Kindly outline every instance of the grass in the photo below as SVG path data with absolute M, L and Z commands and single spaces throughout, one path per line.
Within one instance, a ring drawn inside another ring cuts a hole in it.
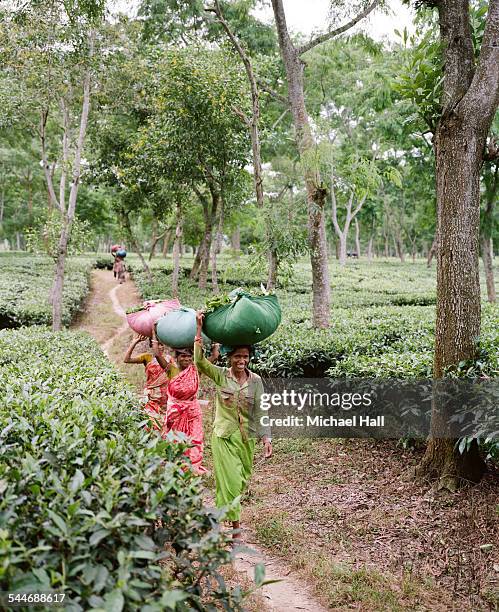
M 267 514 L 261 517 L 259 521 L 255 524 L 254 528 L 259 541 L 267 546 L 280 553 L 286 553 L 291 551 L 297 534 L 288 525 L 286 520 L 287 514 L 285 511 L 272 514 Z
M 332 563 L 326 556 L 321 555 L 314 560 L 313 577 L 317 580 L 318 588 L 323 592 L 328 605 L 332 608 L 361 605 L 363 610 L 395 611 L 404 610 L 404 606 L 399 603 L 399 594 L 395 591 L 387 578 L 375 570 L 363 568 L 355 569 L 345 564 Z

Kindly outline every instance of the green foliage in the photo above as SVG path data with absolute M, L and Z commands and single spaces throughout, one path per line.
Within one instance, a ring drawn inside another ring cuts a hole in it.
M 27 256 L 7 253 L 2 255 L 1 259 L 2 273 L 0 287 L 0 319 L 2 323 L 0 327 L 17 327 L 22 325 L 51 324 L 52 312 L 49 297 L 53 280 L 53 263 L 47 257 Z M 63 297 L 63 309 L 62 319 L 64 325 L 69 325 L 75 315 L 79 310 L 88 292 L 89 284 L 88 280 L 90 270 L 94 262 L 90 260 L 79 261 L 74 259 L 66 262 L 66 270 Z
M 184 443 L 173 443 L 145 430 L 135 396 L 87 333 L 53 333 L 37 328 L 0 332 L 0 386 L 3 395 L 0 412 L 0 589 L 37 591 L 51 589 L 64 591 L 69 602 L 67 610 L 114 609 L 161 611 L 168 608 L 214 610 L 216 605 L 240 609 L 241 592 L 229 593 L 217 569 L 231 557 L 224 547 L 228 538 L 221 533 L 215 515 L 205 508 L 199 479 L 185 468 Z
M 331 313 L 332 327 L 327 330 L 313 330 L 311 323 L 311 276 L 309 263 L 296 263 L 294 281 L 285 288 L 278 286 L 276 291 L 282 310 L 282 323 L 277 332 L 259 346 L 259 356 L 253 367 L 263 376 L 310 377 L 329 375 L 336 377 L 387 377 L 414 378 L 431 376 L 433 361 L 435 312 L 435 273 L 423 262 L 401 265 L 392 261 L 377 261 L 369 265 L 364 262 L 356 262 L 342 269 L 333 262 L 330 267 L 333 302 Z M 474 365 L 474 375 L 495 375 L 499 370 L 499 350 L 498 321 L 494 306 L 484 303 L 480 358 Z M 229 273 L 219 273 L 219 282 L 224 293 L 228 293 L 239 286 L 257 287 L 267 278 L 265 269 L 250 271 L 247 266 L 247 258 L 242 256 L 236 266 L 220 256 L 220 267 L 228 267 Z M 171 264 L 157 263 L 160 267 L 153 269 L 152 285 L 132 257 L 129 263 L 144 299 L 155 299 L 169 296 Z M 202 308 L 205 303 L 206 295 L 185 277 L 180 282 L 180 293 L 183 303 L 194 308 Z M 186 261 L 185 272 L 187 277 L 189 266 Z M 470 368 L 472 364 L 463 364 L 463 368 Z
M 39 220 L 37 226 L 26 229 L 25 234 L 27 251 L 37 254 L 46 254 L 56 261 L 58 256 L 58 250 L 59 240 L 64 222 L 59 211 L 54 210 L 47 213 L 45 219 Z M 82 221 L 76 216 L 72 225 L 70 239 L 68 245 L 68 256 L 77 255 L 85 251 L 88 247 L 91 238 L 88 221 Z
M 177 189 L 209 180 L 223 190 L 228 201 L 232 187 L 236 187 L 249 156 L 249 138 L 245 127 L 232 109 L 240 106 L 245 90 L 245 82 L 233 58 L 225 53 L 191 48 L 160 53 L 161 57 L 152 60 L 158 73 L 151 89 L 153 112 L 148 122 L 140 131 L 138 137 L 126 156 L 136 167 L 130 167 L 130 179 L 138 185 L 165 177 L 169 183 L 177 185 Z
M 145 40 L 184 41 L 194 36 L 197 40 L 204 39 L 210 42 L 220 41 L 224 39 L 224 32 L 222 28 L 205 9 L 209 5 L 199 0 L 143 0 L 140 4 L 139 13 L 144 22 L 143 36 Z M 258 54 L 268 54 L 275 51 L 277 43 L 275 29 L 270 25 L 263 23 L 251 14 L 251 10 L 259 3 L 254 0 L 236 0 L 226 1 L 222 0 L 220 4 L 225 19 L 251 53 Z
M 413 46 L 410 50 L 402 51 L 405 61 L 404 70 L 395 82 L 394 87 L 401 96 L 412 101 L 417 106 L 417 113 L 408 117 L 407 121 L 412 122 L 419 117 L 431 132 L 435 132 L 437 124 L 442 112 L 441 101 L 443 90 L 443 66 L 442 49 L 433 27 L 424 33 L 418 41 L 411 39 Z

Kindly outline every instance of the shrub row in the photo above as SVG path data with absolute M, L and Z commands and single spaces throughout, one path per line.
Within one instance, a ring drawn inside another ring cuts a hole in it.
M 372 264 L 363 263 L 351 264 L 341 269 L 333 262 L 330 267 L 332 295 L 335 307 L 346 308 L 354 306 L 392 305 L 435 305 L 435 284 L 434 271 L 428 269 L 422 264 L 409 264 L 405 267 L 391 262 L 377 262 Z M 218 280 L 223 290 L 229 291 L 237 286 L 258 287 L 266 282 L 266 274 L 264 269 L 248 269 L 248 258 L 242 257 L 237 260 L 223 258 L 219 263 Z M 146 299 L 155 299 L 171 291 L 171 260 L 153 260 L 152 273 L 152 284 L 143 272 L 139 260 L 132 258 L 127 262 L 142 293 Z M 279 292 L 293 297 L 300 296 L 300 302 L 307 301 L 311 294 L 311 275 L 308 263 L 299 263 L 294 266 L 294 277 L 283 287 L 279 287 Z M 181 271 L 184 278 L 190 274 L 190 262 L 182 265 Z
M 363 263 L 349 264 L 343 271 L 332 265 L 332 295 L 331 328 L 324 331 L 314 330 L 311 325 L 312 304 L 309 266 L 301 263 L 295 266 L 297 280 L 295 285 L 277 291 L 283 312 L 283 319 L 280 330 L 260 346 L 260 356 L 254 368 L 263 376 L 306 377 L 324 376 L 383 377 L 416 378 L 432 376 L 435 315 L 435 285 L 434 270 L 428 270 L 424 263 L 402 265 L 398 263 L 384 261 L 371 264 Z M 497 313 L 495 307 L 485 303 L 483 309 L 480 369 L 484 374 L 493 375 L 498 369 Z M 159 269 L 153 269 L 153 283 L 137 266 L 133 275 L 144 298 L 153 299 L 171 295 L 171 278 Z M 180 294 L 184 303 L 194 308 L 203 307 L 209 290 L 201 290 L 186 277 L 180 280 Z M 227 283 L 222 289 L 228 291 L 238 285 Z M 253 270 L 247 274 L 252 283 L 256 277 Z M 237 265 L 244 266 L 243 257 Z
M 24 325 L 30 325 L 51 324 L 52 310 L 49 298 L 53 280 L 54 268 L 53 262 L 49 258 L 37 256 L 25 256 L 16 254 L 2 257 L 2 272 L 0 282 L 0 328 L 15 328 Z M 64 325 L 68 325 L 79 310 L 88 292 L 89 286 L 89 273 L 94 264 L 94 260 L 89 259 L 79 261 L 71 260 L 67 261 L 64 287 L 62 316 Z
M 185 467 L 182 444 L 164 440 L 144 430 L 134 394 L 88 335 L 68 332 L 54 333 L 33 326 L 29 329 L 0 331 L 0 457 L 0 591 L 38 591 L 52 589 L 66 592 L 66 610 L 119 610 L 216 609 L 214 604 L 239 609 L 240 593 L 229 593 L 216 569 L 230 557 L 214 513 L 204 507 L 199 480 Z

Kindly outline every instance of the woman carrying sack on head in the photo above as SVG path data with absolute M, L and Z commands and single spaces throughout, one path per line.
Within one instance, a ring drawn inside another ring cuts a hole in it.
M 204 314 L 197 312 L 197 329 L 194 347 L 194 363 L 200 372 L 212 379 L 216 385 L 215 414 L 212 439 L 212 451 L 216 485 L 216 507 L 232 506 L 225 516 L 232 523 L 234 540 L 239 540 L 241 506 L 239 499 L 244 492 L 252 475 L 256 437 L 261 433 L 265 459 L 272 456 L 272 448 L 270 430 L 257 427 L 259 421 L 260 399 L 263 392 L 263 386 L 261 378 L 247 368 L 250 358 L 251 347 L 247 346 L 234 347 L 228 356 L 230 367 L 226 368 L 213 365 L 203 356 L 201 332 Z
M 207 472 L 206 468 L 202 465 L 204 440 L 202 411 L 198 400 L 199 384 L 199 376 L 197 368 L 193 363 L 193 351 L 189 348 L 174 349 L 176 369 L 162 356 L 157 357 L 158 362 L 168 373 L 169 380 L 166 386 L 167 402 L 161 432 L 164 438 L 169 431 L 184 433 L 194 445 L 186 451 L 195 473 L 202 474 Z M 218 357 L 218 344 L 213 349 L 210 359 L 215 361 Z
M 164 347 L 158 342 L 153 329 L 153 337 L 152 342 L 148 337 L 137 334 L 133 339 L 126 352 L 124 358 L 124 363 L 141 364 L 145 366 L 146 382 L 144 389 L 147 395 L 147 402 L 144 407 L 145 413 L 149 416 L 151 423 L 153 429 L 161 432 L 163 428 L 163 421 L 166 413 L 168 396 L 167 389 L 169 378 L 178 374 L 179 370 L 171 357 L 168 362 L 164 355 Z M 145 340 L 149 340 L 153 353 L 143 353 L 135 357 L 131 356 L 137 344 Z
M 113 269 L 114 276 L 120 284 L 124 283 L 126 280 L 126 276 L 125 274 L 126 270 L 124 260 L 123 258 L 113 253 L 114 258 L 114 262 Z

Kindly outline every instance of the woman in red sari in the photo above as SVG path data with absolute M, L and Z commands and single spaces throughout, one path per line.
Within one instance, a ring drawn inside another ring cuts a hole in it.
M 175 350 L 175 357 L 180 372 L 169 381 L 166 388 L 167 398 L 166 414 L 163 423 L 162 435 L 165 436 L 169 431 L 182 432 L 189 438 L 193 446 L 186 450 L 186 454 L 190 459 L 194 471 L 199 474 L 205 473 L 206 469 L 202 465 L 204 436 L 203 429 L 202 414 L 198 399 L 199 383 L 199 376 L 196 368 L 193 364 L 193 354 L 190 348 Z
M 163 422 L 162 436 L 165 436 L 169 431 L 182 432 L 189 438 L 193 446 L 186 450 L 186 454 L 190 460 L 194 471 L 199 475 L 207 472 L 206 468 L 202 465 L 204 436 L 203 431 L 203 416 L 197 396 L 199 391 L 199 375 L 196 367 L 193 363 L 193 350 L 189 348 L 175 350 L 175 357 L 179 370 L 177 374 L 171 377 L 166 389 L 167 395 L 167 404 L 166 415 Z M 218 357 L 218 346 L 214 346 L 210 360 L 215 361 Z
M 148 353 L 143 353 L 135 357 L 131 356 L 137 344 L 143 341 L 148 340 L 147 336 L 136 335 L 129 346 L 124 357 L 124 363 L 140 364 L 144 365 L 146 377 L 145 391 L 147 395 L 147 402 L 144 407 L 144 411 L 149 417 L 153 429 L 161 433 L 166 412 L 168 398 L 167 389 L 169 378 L 176 375 L 179 371 L 171 359 L 168 362 L 164 354 L 164 350 L 153 334 L 152 348 L 154 354 Z

